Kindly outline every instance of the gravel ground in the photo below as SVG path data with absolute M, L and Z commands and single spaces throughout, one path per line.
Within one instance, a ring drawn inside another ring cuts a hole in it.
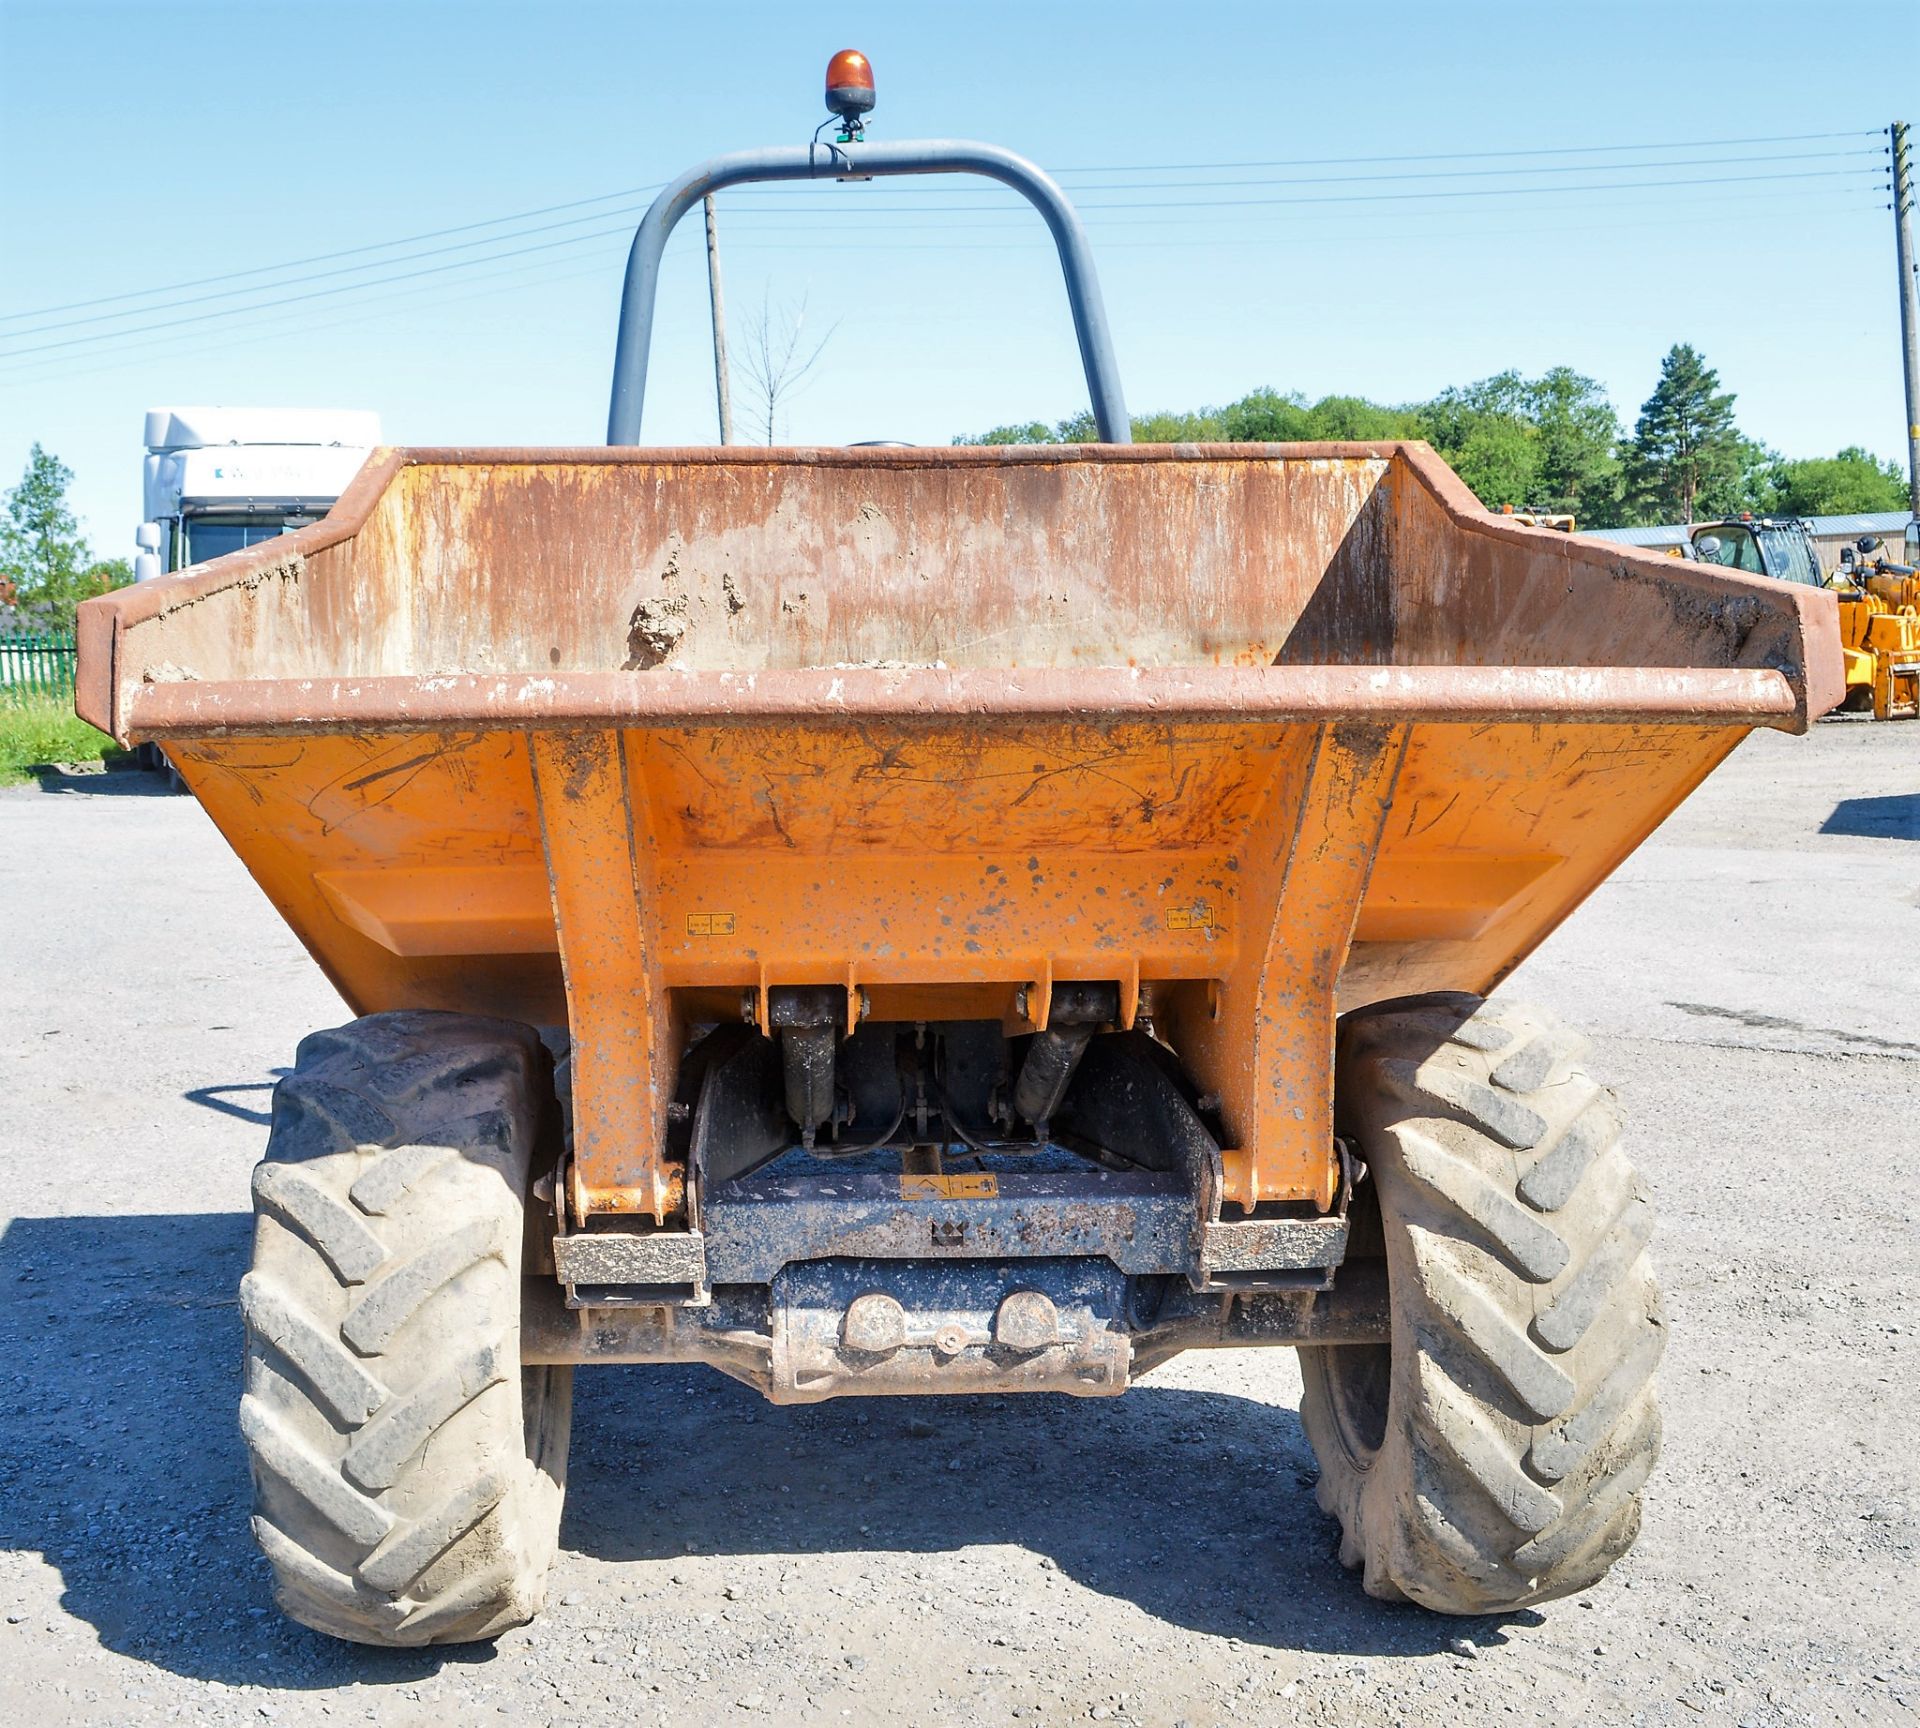
M 0 1723 L 791 1723 L 1458 1723 L 1908 1723 L 1919 1711 L 1920 1411 L 1920 728 L 1832 723 L 1801 740 L 1761 733 L 1521 971 L 1511 987 L 1597 1032 L 1596 1065 L 1622 1092 L 1664 1219 L 1657 1245 L 1674 1327 L 1663 1380 L 1668 1440 L 1639 1547 L 1600 1589 L 1539 1612 L 1455 1622 L 1369 1601 L 1336 1562 L 1332 1529 L 1315 1510 L 1291 1352 L 1187 1356 L 1119 1400 L 852 1401 L 781 1411 L 707 1370 L 606 1368 L 581 1375 L 564 1546 L 545 1620 L 482 1651 L 396 1654 L 337 1645 L 280 1620 L 245 1528 L 246 1472 L 235 1427 L 246 1195 L 272 1079 L 302 1033 L 343 1011 L 194 805 L 125 772 L 0 793 L 0 1177 Z

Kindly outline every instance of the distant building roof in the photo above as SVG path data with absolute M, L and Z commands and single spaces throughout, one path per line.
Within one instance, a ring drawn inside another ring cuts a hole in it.
M 1855 536 L 1873 534 L 1897 539 L 1903 535 L 1907 523 L 1912 519 L 1906 510 L 1883 512 L 1846 514 L 1809 518 L 1812 532 L 1818 536 Z
M 1602 530 L 1588 529 L 1579 530 L 1584 536 L 1636 547 L 1662 547 L 1681 544 L 1687 538 L 1688 528 L 1684 525 L 1615 528 Z
M 1903 534 L 1910 517 L 1906 510 L 1822 516 L 1808 519 L 1811 531 L 1817 537 L 1878 535 L 1897 539 Z M 1582 530 L 1589 537 L 1642 548 L 1661 548 L 1680 545 L 1687 540 L 1690 530 L 1686 524 Z

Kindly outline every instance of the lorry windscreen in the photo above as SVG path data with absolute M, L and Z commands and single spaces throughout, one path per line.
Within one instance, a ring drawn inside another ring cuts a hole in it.
M 182 565 L 202 563 L 291 531 L 291 525 L 279 518 L 229 519 L 189 517 L 186 522 L 186 545 Z

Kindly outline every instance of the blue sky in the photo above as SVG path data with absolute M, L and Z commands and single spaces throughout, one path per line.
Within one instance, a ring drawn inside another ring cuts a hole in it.
M 707 154 L 810 135 L 826 57 L 842 45 L 868 51 L 880 81 L 875 137 L 979 136 L 1057 169 L 1087 213 L 1132 409 L 1220 403 L 1259 385 L 1405 401 L 1503 369 L 1567 364 L 1600 378 L 1629 422 L 1672 342 L 1694 342 L 1738 395 L 1743 428 L 1792 455 L 1826 454 L 1848 442 L 1903 456 L 1893 242 L 1871 135 L 1899 114 L 1920 42 L 1920 6 L 1864 0 L 1536 4 L 687 5 L 311 0 L 130 4 L 0 0 L 0 484 L 12 483 L 36 438 L 76 470 L 75 500 L 98 550 L 125 554 L 138 516 L 141 414 L 151 405 L 209 403 L 376 408 L 392 443 L 593 443 L 602 439 L 624 236 L 656 184 Z M 793 442 L 932 441 L 1011 420 L 1062 418 L 1085 403 L 1064 297 L 1044 232 L 1009 195 L 969 181 L 736 191 L 722 198 L 722 247 L 735 340 L 766 304 L 833 334 L 784 429 Z M 656 330 L 647 441 L 712 442 L 715 430 L 699 223 L 688 221 L 672 248 Z M 108 305 L 69 305 L 481 223 L 466 232 Z M 582 200 L 596 201 L 507 224 L 493 219 Z

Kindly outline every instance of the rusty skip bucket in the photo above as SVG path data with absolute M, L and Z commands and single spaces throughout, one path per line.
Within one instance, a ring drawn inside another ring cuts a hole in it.
M 79 712 L 120 739 L 156 740 L 355 1012 L 439 1007 L 571 1028 L 574 1217 L 684 1218 L 685 1172 L 668 1153 L 668 1107 L 689 1027 L 743 1018 L 768 1028 L 770 992 L 824 985 L 879 1022 L 994 1018 L 1013 1032 L 1045 1029 L 1057 981 L 1111 983 L 1122 1028 L 1143 1009 L 1219 1109 L 1223 1202 L 1333 1202 L 1330 1054 L 1335 1013 L 1392 995 L 1492 988 L 1756 725 L 1799 730 L 1834 701 L 1835 621 L 1824 595 L 1499 521 L 1420 444 L 1131 449 L 383 451 L 322 524 L 88 605 L 81 614 Z
M 255 1528 L 288 1613 L 332 1635 L 385 1644 L 485 1639 L 536 1611 L 558 1534 L 572 1363 L 704 1361 L 786 1403 L 849 1395 L 1008 1390 L 1107 1395 L 1186 1347 L 1297 1345 L 1321 1503 L 1372 1592 L 1453 1613 L 1497 1612 L 1587 1587 L 1631 1544 L 1660 1435 L 1651 1382 L 1666 1332 L 1645 1247 L 1652 1213 L 1575 1033 L 1490 991 L 1756 726 L 1800 730 L 1843 694 L 1832 596 L 1491 517 L 1423 444 L 1133 448 L 1082 233 L 1050 180 L 992 146 L 861 142 L 871 69 L 849 51 L 827 81 L 848 128 L 838 145 L 717 159 L 663 191 L 635 239 L 606 450 L 380 450 L 316 526 L 81 607 L 78 711 L 122 741 L 156 741 L 358 1017 L 302 1042 L 257 1171 L 242 1424 L 255 1480 Z M 1074 448 L 641 449 L 637 445 L 653 287 L 667 230 L 711 189 L 744 180 L 947 170 L 986 173 L 1028 194 L 1056 234 L 1103 444 Z

